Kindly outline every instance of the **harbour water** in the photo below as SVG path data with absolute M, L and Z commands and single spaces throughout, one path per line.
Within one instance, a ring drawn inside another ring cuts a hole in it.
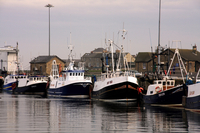
M 65 133 L 63 132 L 76 133 L 78 132 L 83 133 L 124 133 L 131 132 L 129 133 L 138 132 L 138 133 L 151 132 L 200 132 L 200 114 L 185 110 L 186 109 L 178 109 L 165 107 L 151 106 L 145 106 L 130 102 L 116 103 L 105 102 L 86 100 L 75 100 L 55 99 L 41 98 L 37 96 L 19 95 L 12 95 L 5 93 L 0 93 L 0 133 Z

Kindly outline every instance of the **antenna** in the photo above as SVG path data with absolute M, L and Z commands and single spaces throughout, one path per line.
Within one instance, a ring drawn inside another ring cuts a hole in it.
M 152 44 L 151 35 L 150 29 L 149 27 L 149 32 L 150 40 L 151 48 L 151 52 L 153 52 Z
M 122 36 L 121 34 L 122 39 L 122 43 L 121 46 L 123 58 L 124 66 L 126 72 L 126 65 L 125 61 L 126 61 L 124 58 L 124 49 L 123 45 L 125 38 L 125 34 L 126 36 L 127 32 L 124 28 L 124 23 L 123 23 Z
M 71 46 L 71 31 L 70 33 L 70 45 L 68 45 L 68 49 L 70 50 L 70 53 L 69 56 L 71 62 L 73 58 L 72 55 L 72 51 L 74 48 L 72 44 Z
M 158 32 L 158 72 L 160 75 L 160 24 L 161 10 L 161 0 L 159 2 L 159 19 Z
M 70 33 L 70 46 L 71 44 L 71 31 Z

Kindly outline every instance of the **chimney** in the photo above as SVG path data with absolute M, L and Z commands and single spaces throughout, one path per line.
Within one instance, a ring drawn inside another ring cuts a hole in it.
M 197 48 L 196 43 L 193 47 L 193 53 L 196 54 L 197 54 Z
M 120 50 L 116 50 L 116 53 L 120 53 Z

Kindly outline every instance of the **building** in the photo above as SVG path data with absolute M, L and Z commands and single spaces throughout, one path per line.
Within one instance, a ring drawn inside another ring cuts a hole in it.
M 148 73 L 155 72 L 157 68 L 158 64 L 158 62 L 157 53 L 145 52 L 139 52 L 137 56 L 135 61 L 136 65 L 136 70 L 137 70 L 144 73 L 146 72 Z M 186 68 L 187 72 L 192 73 L 193 73 L 197 72 L 200 67 L 200 52 L 197 51 L 197 47 L 196 45 L 191 49 L 179 49 L 179 52 L 184 63 Z M 176 49 L 171 49 L 169 48 L 164 50 L 160 53 L 160 55 L 161 69 L 166 70 L 168 70 L 170 64 L 174 54 L 175 50 Z M 174 71 L 173 68 L 175 69 L 179 69 L 179 62 L 177 58 L 177 56 L 172 64 L 171 71 Z
M 48 75 L 46 76 L 50 75 L 51 70 L 52 66 L 52 61 L 55 60 L 56 60 L 56 62 L 58 66 L 58 69 L 60 64 L 62 70 L 65 66 L 66 67 L 65 61 L 64 61 L 58 57 L 54 55 L 52 56 L 39 56 L 34 59 L 30 62 L 30 73 L 33 75 Z
M 6 72 L 10 73 L 14 71 L 17 71 L 17 52 L 16 47 L 13 47 L 9 45 L 5 46 L 0 48 L 0 54 L 1 68 L 0 66 L 1 71 L 8 71 Z
M 101 70 L 102 68 L 102 61 L 104 55 L 104 60 L 107 53 L 108 62 L 104 61 L 104 65 L 106 62 L 111 68 L 112 64 L 111 57 L 111 53 L 107 52 L 107 50 L 102 48 L 98 48 L 94 50 L 89 53 L 85 53 L 81 58 L 81 61 L 84 62 L 85 62 L 85 67 L 91 70 Z M 133 62 L 135 61 L 135 57 L 133 56 L 129 53 L 124 53 L 124 56 L 127 61 L 129 66 L 134 67 L 134 64 L 130 62 L 132 61 Z M 118 58 L 119 56 L 120 50 L 116 50 L 114 54 L 113 52 L 113 55 L 115 67 L 115 69 L 117 65 L 116 62 L 118 62 Z M 120 65 L 123 69 L 124 67 L 123 58 L 123 54 L 121 54 L 120 63 Z

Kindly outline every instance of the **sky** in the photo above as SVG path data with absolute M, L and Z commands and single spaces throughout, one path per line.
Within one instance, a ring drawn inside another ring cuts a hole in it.
M 99 47 L 105 47 L 105 40 L 111 39 L 119 46 L 123 43 L 125 52 L 129 52 L 133 55 L 135 55 L 139 52 L 151 52 L 151 46 L 155 52 L 155 49 L 158 44 L 158 33 L 159 11 L 159 0 L 55 0 L 0 0 L 0 47 L 4 47 L 6 45 L 16 46 L 17 41 L 19 45 L 19 55 L 20 60 L 23 65 L 25 70 L 30 69 L 29 62 L 37 56 L 49 54 L 49 9 L 44 5 L 51 4 L 55 7 L 50 8 L 50 55 L 56 55 L 62 59 L 68 59 L 69 52 L 68 45 L 71 44 L 74 46 L 74 58 L 80 58 L 84 53 L 88 53 Z M 200 0 L 161 0 L 160 38 L 160 42 L 161 46 L 174 48 L 176 47 L 175 40 L 182 41 L 178 44 L 178 48 L 187 49 L 192 49 L 193 45 L 197 44 L 197 50 L 200 51 Z M 121 39 L 121 32 L 123 28 L 127 30 L 126 38 L 122 43 Z

